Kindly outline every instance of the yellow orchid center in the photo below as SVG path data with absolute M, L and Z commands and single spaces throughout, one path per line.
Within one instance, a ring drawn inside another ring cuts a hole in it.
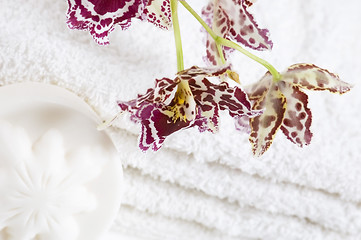
M 179 118 L 182 121 L 190 121 L 194 119 L 195 118 L 196 110 L 196 104 L 192 93 L 189 86 L 188 81 L 182 80 L 181 80 L 179 84 L 173 100 L 174 105 L 170 107 L 167 115 L 172 118 L 172 119 L 175 123 Z

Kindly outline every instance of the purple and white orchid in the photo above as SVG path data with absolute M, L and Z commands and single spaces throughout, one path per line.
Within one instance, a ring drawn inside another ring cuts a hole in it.
M 326 70 L 311 64 L 294 64 L 281 74 L 281 80 L 275 83 L 271 74 L 267 72 L 260 81 L 244 88 L 249 98 L 254 104 L 253 109 L 265 109 L 263 114 L 254 118 L 249 119 L 251 130 L 249 139 L 252 145 L 253 153 L 257 156 L 262 155 L 270 146 L 278 129 L 282 131 L 291 142 L 301 147 L 310 143 L 312 137 L 312 133 L 310 129 L 312 118 L 311 110 L 308 107 L 308 96 L 300 89 L 305 89 L 319 91 L 327 90 L 333 93 L 337 93 L 342 94 L 347 92 L 353 87 L 349 84 L 340 80 L 339 76 Z M 245 117 L 241 117 L 239 125 L 244 122 Z
M 269 34 L 268 30 L 259 28 L 252 15 L 247 9 L 252 5 L 253 1 L 241 0 L 210 0 L 209 4 L 201 10 L 206 22 L 218 36 L 231 40 L 233 40 L 239 43 L 256 50 L 260 50 L 271 49 L 273 45 L 272 41 L 269 38 Z M 207 33 L 206 44 L 206 52 L 205 61 L 210 65 L 218 66 L 219 65 L 224 64 L 218 51 L 215 41 Z M 233 49 L 222 47 L 224 57 L 227 58 L 228 55 Z
M 238 87 L 229 87 L 228 83 L 224 82 L 217 85 L 210 82 L 206 77 L 218 76 L 225 73 L 229 67 L 208 69 L 195 67 L 180 72 L 174 80 L 167 78 L 156 80 L 155 89 L 149 89 L 144 95 L 138 95 L 138 98 L 127 102 L 118 102 L 121 110 L 130 112 L 132 121 L 142 124 L 139 146 L 144 152 L 150 148 L 156 151 L 161 147 L 166 137 L 179 130 L 197 126 L 200 132 L 206 131 L 215 132 L 218 130 L 219 122 L 219 110 L 228 110 L 230 117 L 242 117 L 240 116 L 255 117 L 262 113 L 262 110 L 253 110 L 246 94 L 243 90 Z
M 150 148 L 156 151 L 160 149 L 167 136 L 179 130 L 197 126 L 200 132 L 206 131 L 217 132 L 219 125 L 219 110 L 228 110 L 229 115 L 235 119 L 236 130 L 248 131 L 254 155 L 260 156 L 270 147 L 277 131 L 281 129 L 290 141 L 301 147 L 310 143 L 312 136 L 310 128 L 312 120 L 311 112 L 308 106 L 308 96 L 300 89 L 325 90 L 342 94 L 350 90 L 351 85 L 341 81 L 337 75 L 311 64 L 294 64 L 281 74 L 268 62 L 254 55 L 241 47 L 238 43 L 255 50 L 264 50 L 271 49 L 273 44 L 269 37 L 268 29 L 260 29 L 248 9 L 256 0 L 209 0 L 208 4 L 203 8 L 202 13 L 204 20 L 183 0 L 67 0 L 69 6 L 67 14 L 67 23 L 70 29 L 88 30 L 99 45 L 109 44 L 109 33 L 113 31 L 118 24 L 122 30 L 128 29 L 134 19 L 150 22 L 160 28 L 167 29 L 174 27 L 178 71 L 184 69 L 182 46 L 177 10 L 179 2 L 200 22 L 207 32 L 206 45 L 206 55 L 204 59 L 212 68 L 200 68 L 195 66 L 179 72 L 175 79 L 163 78 L 155 81 L 155 88 L 148 89 L 146 93 L 138 95 L 136 99 L 118 103 L 121 110 L 129 112 L 133 121 L 141 124 L 142 128 L 140 136 L 139 146 L 144 152 Z M 245 91 L 238 87 L 230 87 L 226 81 L 227 77 L 239 83 L 238 74 L 230 69 L 231 64 L 225 65 L 230 52 L 234 49 L 238 50 L 264 66 L 269 70 L 260 81 L 247 87 Z M 219 77 L 222 81 L 217 84 L 210 82 L 209 77 Z
M 132 19 L 138 19 L 150 22 L 163 29 L 170 29 L 172 25 L 170 4 L 169 0 L 89 0 L 68 0 L 67 22 L 69 29 L 88 30 L 96 42 L 100 45 L 105 45 L 109 44 L 108 34 L 113 31 L 116 25 L 120 26 L 122 30 L 126 30 L 131 24 Z

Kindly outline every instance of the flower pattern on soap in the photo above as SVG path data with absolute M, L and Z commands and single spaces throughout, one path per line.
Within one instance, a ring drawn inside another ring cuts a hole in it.
M 64 146 L 64 138 L 57 129 L 51 129 L 38 139 L 32 143 L 24 128 L 16 127 L 5 121 L 0 121 L 0 143 L 1 147 L 0 158 L 0 239 L 19 239 L 26 240 L 35 239 L 39 240 L 46 239 L 77 239 L 78 233 L 77 217 L 82 213 L 93 211 L 97 206 L 96 197 L 85 185 L 99 175 L 102 163 L 98 159 L 102 159 L 101 151 L 95 148 L 83 147 L 67 151 Z

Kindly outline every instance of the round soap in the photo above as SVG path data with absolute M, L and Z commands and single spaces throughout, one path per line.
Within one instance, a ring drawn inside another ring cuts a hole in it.
M 93 240 L 100 239 L 110 227 L 118 212 L 121 203 L 123 174 L 120 159 L 114 145 L 106 132 L 96 130 L 100 120 L 90 106 L 79 97 L 66 89 L 54 85 L 37 83 L 22 83 L 0 87 L 0 239 L 45 240 L 65 239 L 70 240 Z

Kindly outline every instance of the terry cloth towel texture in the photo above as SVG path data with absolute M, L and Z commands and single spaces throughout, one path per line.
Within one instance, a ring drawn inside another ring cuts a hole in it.
M 310 62 L 339 74 L 343 80 L 355 85 L 351 92 L 341 96 L 323 92 L 309 92 L 309 106 L 313 112 L 313 139 L 311 145 L 301 149 L 289 142 L 282 134 L 278 133 L 270 150 L 260 158 L 252 157 L 247 135 L 235 131 L 232 119 L 222 115 L 220 131 L 216 134 L 200 133 L 195 129 L 186 130 L 173 135 L 167 139 L 163 148 L 157 153 L 143 153 L 136 147 L 140 127 L 132 123 L 124 116 L 117 120 L 111 129 L 113 138 L 120 152 L 125 174 L 125 185 L 123 205 L 107 239 L 171 239 L 230 239 L 361 239 L 361 104 L 359 79 L 361 75 L 361 45 L 358 40 L 361 35 L 361 1 L 351 0 L 344 3 L 335 0 L 271 1 L 259 0 L 251 9 L 260 26 L 269 28 L 274 45 L 273 52 L 254 52 L 271 62 L 281 71 L 293 63 Z M 110 36 L 111 44 L 105 47 L 97 46 L 87 32 L 69 30 L 65 24 L 66 0 L 0 0 L 0 84 L 5 85 L 20 82 L 41 82 L 58 85 L 72 91 L 88 102 L 103 119 L 109 119 L 118 112 L 116 100 L 130 100 L 154 85 L 154 78 L 175 77 L 176 62 L 173 33 L 160 30 L 150 24 L 135 21 L 129 30 L 121 31 L 118 27 Z M 186 67 L 202 65 L 203 47 L 203 37 L 198 23 L 180 6 L 181 26 Z M 238 70 L 242 84 L 248 84 L 258 80 L 265 72 L 264 68 L 241 54 L 235 53 L 232 58 L 234 67 Z M 207 1 L 188 1 L 198 12 Z

